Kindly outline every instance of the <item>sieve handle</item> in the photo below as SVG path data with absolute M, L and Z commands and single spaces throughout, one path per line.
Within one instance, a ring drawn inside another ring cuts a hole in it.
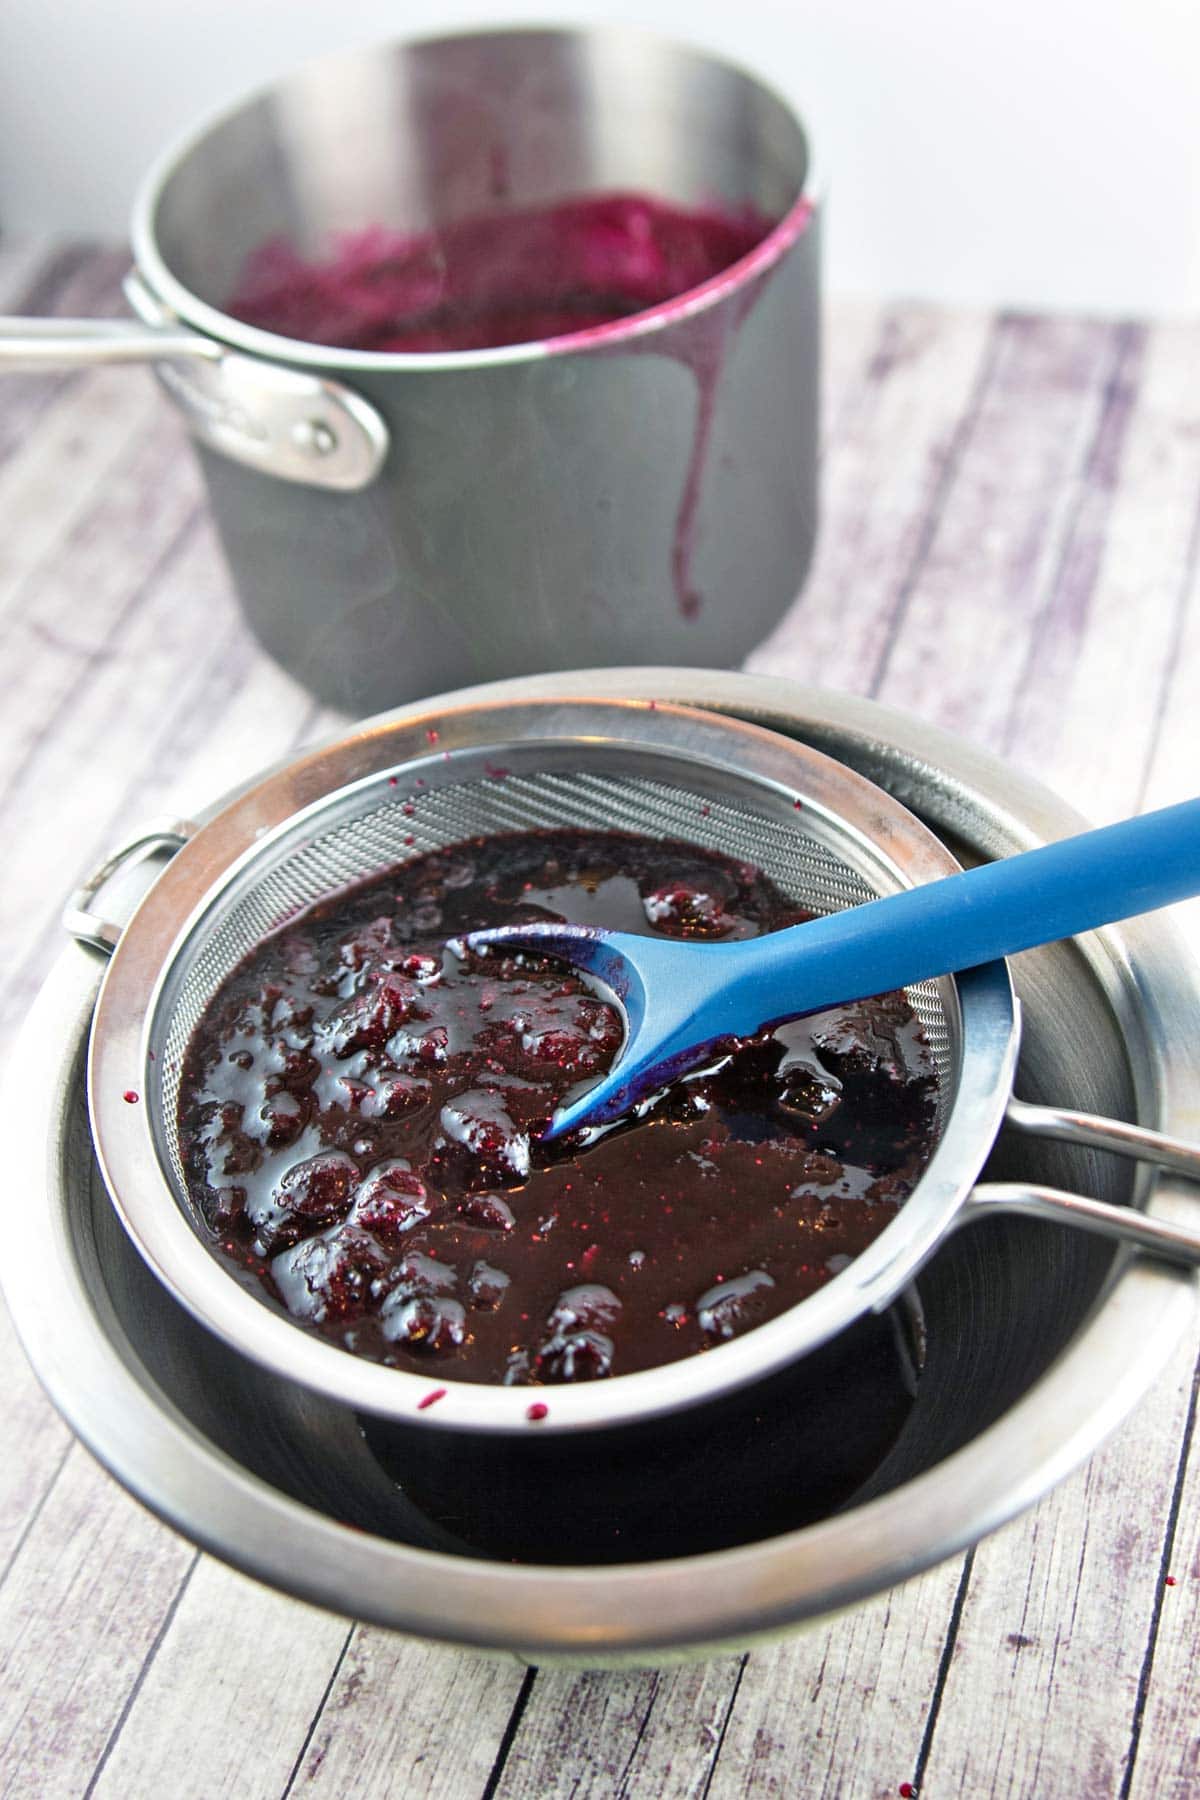
M 199 828 L 188 820 L 149 821 L 123 841 L 71 896 L 62 915 L 63 927 L 79 942 L 110 955 L 115 948 L 125 927 L 92 912 L 92 904 L 109 882 L 144 862 L 157 851 L 165 849 L 175 854 Z
M 1110 1204 L 1050 1187 L 1019 1183 L 985 1183 L 975 1188 L 968 1196 L 960 1219 L 963 1224 L 994 1214 L 1015 1214 L 1076 1227 L 1126 1244 L 1173 1263 L 1193 1268 L 1200 1267 L 1200 1231 L 1152 1218 L 1131 1207 Z
M 1188 1179 L 1200 1182 L 1200 1146 L 1136 1125 L 1091 1114 L 1024 1102 L 1013 1096 L 1006 1109 L 1006 1122 L 1026 1134 L 1078 1146 L 1106 1150 L 1133 1159 L 1145 1161 Z

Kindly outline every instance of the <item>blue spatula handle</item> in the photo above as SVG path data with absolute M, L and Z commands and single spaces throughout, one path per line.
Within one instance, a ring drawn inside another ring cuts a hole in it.
M 757 1012 L 762 1020 L 781 1017 L 794 1002 L 807 1012 L 973 966 L 1200 894 L 1200 799 L 1196 799 L 983 866 L 737 946 L 737 1011 Z

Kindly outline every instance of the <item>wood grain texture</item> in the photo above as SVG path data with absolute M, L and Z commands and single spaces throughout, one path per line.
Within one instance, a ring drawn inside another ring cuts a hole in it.
M 1058 788 L 1099 822 L 1121 817 L 1142 805 L 1151 759 L 1160 757 L 1162 734 L 1171 730 L 1162 710 L 1194 568 L 1200 481 L 1200 365 L 1194 329 L 1169 324 L 1148 331 L 1138 352 L 1128 357 L 1076 526 L 1079 539 L 1064 562 L 1061 595 L 1049 611 L 1006 727 L 1006 751 L 1029 769 L 1053 766 Z
M 88 515 L 104 517 L 109 499 L 108 482 L 144 450 L 147 432 L 175 438 L 155 392 L 143 372 L 103 368 L 64 387 L 45 409 L 19 456 L 11 455 L 0 467 L 0 502 L 6 526 L 0 551 L 0 617 L 17 605 L 24 581 L 35 572 L 38 585 L 60 573 L 54 554 L 60 542 Z M 162 483 L 162 450 L 145 464 L 150 493 L 166 491 L 173 501 L 183 483 Z M 86 614 L 86 586 L 74 596 L 81 611 Z
M 859 343 L 861 363 L 840 394 L 831 394 L 827 410 L 830 422 L 823 463 L 824 509 L 814 566 L 802 596 L 766 643 L 748 659 L 747 667 L 863 693 L 871 689 L 906 589 L 924 558 L 943 487 L 952 478 L 962 434 L 990 365 L 993 328 L 987 316 L 913 308 L 883 313 L 873 341 Z
M 1143 1661 L 1135 1751 L 1124 1792 L 1130 1800 L 1187 1800 L 1200 1791 L 1200 1709 L 1196 1706 L 1200 1684 L 1200 1640 L 1197 1633 L 1197 1596 L 1200 1592 L 1200 1457 L 1196 1443 L 1197 1379 L 1193 1371 L 1190 1382 L 1189 1451 L 1181 1476 L 1175 1517 L 1171 1520 L 1158 1573 L 1154 1627 Z
M 200 1560 L 177 1604 L 171 1622 L 141 1680 L 91 1792 L 100 1800 L 207 1800 L 214 1795 L 237 1794 L 240 1800 L 273 1800 L 285 1790 L 295 1765 L 298 1747 L 319 1707 L 350 1628 L 344 1621 L 294 1603 L 206 1558 Z
M 56 250 L 33 244 L 0 244 L 0 312 L 18 316 L 105 317 L 123 310 L 118 282 L 128 265 L 128 254 L 120 249 L 98 252 L 79 245 L 65 245 Z M 0 419 L 0 463 L 28 449 L 33 432 L 44 414 L 64 392 L 87 380 L 80 372 L 6 375 Z
M 1141 333 L 1119 328 L 1077 330 L 1055 323 L 1049 343 L 1022 331 L 1012 352 L 1021 366 L 997 369 L 1003 396 L 986 395 L 961 471 L 970 530 L 981 545 L 987 615 L 965 608 L 957 655 L 965 659 L 969 632 L 980 646 L 980 661 L 954 679 L 949 649 L 919 658 L 917 636 L 947 616 L 947 539 L 965 551 L 968 524 L 951 489 L 943 526 L 933 540 L 928 568 L 913 587 L 910 621 L 879 692 L 900 704 L 903 678 L 936 663 L 944 686 L 923 688 L 920 710 L 992 747 L 1006 747 L 1013 760 L 1058 786 L 1082 809 L 1108 817 L 1136 806 L 1159 729 L 1158 689 L 1171 657 L 1192 523 L 1183 493 L 1195 495 L 1200 468 L 1162 428 L 1160 408 L 1173 345 L 1148 357 Z M 1119 1792 L 1136 1723 L 1139 1679 L 1152 1617 L 1161 1539 L 1171 1504 L 1175 1469 L 1161 1446 L 1178 1443 L 1186 1423 L 1186 1396 L 1178 1381 L 1161 1383 L 1107 1453 L 1025 1519 L 985 1543 L 976 1553 L 924 1779 L 937 1792 Z M 1081 680 L 1077 661 L 1093 600 L 1119 611 L 1114 595 L 1132 578 L 1129 535 L 1155 534 L 1155 557 L 1136 609 L 1136 648 L 1128 643 L 1130 684 L 1114 692 L 1111 664 L 1101 655 Z M 1055 372 L 1049 401 L 1059 459 L 1051 480 L 1045 471 L 1051 445 L 1017 432 L 1008 393 L 1026 393 L 1029 357 Z M 1009 493 L 980 512 L 981 468 L 994 460 L 1012 479 Z M 991 682 L 969 722 L 965 710 L 981 667 Z M 1071 754 L 1067 781 L 1055 782 L 1058 753 Z M 1073 1718 L 1071 1736 L 1052 1730 L 1062 1708 Z M 1124 785 L 1118 797 L 1107 792 L 1116 762 Z M 1149 363 L 1145 404 L 1139 404 L 1141 371 Z M 1130 1516 L 1129 1493 L 1139 1494 L 1137 1514 Z M 1017 1651 L 1004 1669 L 1004 1646 Z
M 1131 1421 L 1109 1446 L 1032 1511 L 977 1548 L 924 1779 L 928 1792 L 1073 1795 L 1092 1800 L 1120 1793 L 1137 1718 L 1142 1665 L 1154 1625 L 1162 1551 L 1175 1485 L 1175 1457 L 1163 1448 L 1177 1445 L 1185 1429 L 1195 1343 L 1190 1341 Z M 1070 1732 L 1055 1728 L 1069 1717 Z
M 534 1683 L 495 1791 L 496 1800 L 601 1800 L 610 1795 L 654 1794 L 665 1800 L 698 1800 L 708 1792 L 746 1659 L 725 1657 L 705 1663 L 662 1670 L 614 1673 L 541 1671 Z
M 960 433 L 957 456 L 944 484 L 922 562 L 898 598 L 885 643 L 870 674 L 870 692 L 964 735 L 986 748 L 1000 748 L 1012 693 L 1019 683 L 1072 527 L 1089 451 L 1102 424 L 1108 388 L 1124 344 L 1117 328 L 1073 321 L 1018 318 L 998 321 L 987 374 L 977 405 Z
M 976 1551 L 788 1642 L 697 1666 L 607 1674 L 542 1671 L 389 1637 L 272 1595 L 195 1553 L 120 1492 L 71 1441 L 0 1326 L 0 1795 L 421 1795 L 516 1800 L 564 1796 L 881 1796 L 913 1783 L 922 1795 L 1156 1800 L 1200 1793 L 1200 1680 L 1193 1627 L 1200 1580 L 1200 1468 L 1194 1443 L 1196 1336 L 1126 1427 L 1086 1469 Z M 822 543 L 805 593 L 750 666 L 885 698 L 1002 752 L 1100 819 L 1195 792 L 1200 680 L 1200 327 L 1025 318 L 862 303 L 831 308 L 827 335 Z M 126 826 L 151 813 L 190 813 L 255 768 L 338 722 L 260 655 L 240 619 L 178 424 L 143 372 L 12 378 L 0 391 L 0 831 L 18 849 L 0 885 L 0 1041 L 7 1036 L 57 949 L 60 897 Z M 0 244 L 0 308 L 68 314 L 119 311 L 123 252 Z
M 318 1800 L 388 1800 L 395 1795 L 429 1796 L 482 1794 L 487 1785 L 503 1735 L 526 1678 L 516 1663 L 421 1644 L 360 1626 L 353 1631 L 286 1794 L 309 1797 Z
M 793 1640 L 749 1656 L 711 1788 L 712 1800 L 734 1800 L 744 1794 L 784 1799 L 798 1794 L 826 1800 L 853 1793 L 891 1793 L 917 1774 L 955 1615 L 956 1599 L 964 1579 L 962 1559 L 956 1558 L 903 1587 L 827 1624 L 818 1624 Z
M 154 1525 L 147 1530 L 129 1501 L 78 1446 L 70 1451 L 7 1572 L 0 1593 L 0 1793 L 46 1797 L 82 1795 L 162 1629 L 169 1621 L 175 1600 L 197 1556 L 190 1546 Z

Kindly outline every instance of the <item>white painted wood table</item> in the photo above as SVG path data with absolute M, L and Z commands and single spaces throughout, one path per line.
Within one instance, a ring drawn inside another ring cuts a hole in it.
M 150 1518 L 96 1466 L 50 1410 L 6 1326 L 0 1341 L 0 1793 L 24 1796 L 497 1796 L 872 1796 L 902 1793 L 1161 1800 L 1200 1793 L 1200 1668 L 1193 1653 L 1200 1582 L 1200 1497 L 1194 1445 L 1196 1338 L 1111 1445 L 1039 1506 L 974 1550 L 860 1610 L 776 1647 L 680 1669 L 614 1674 L 549 1673 L 399 1639 L 298 1605 L 231 1573 Z M 1101 822 L 1196 790 L 1200 676 L 1200 326 L 1018 317 L 857 303 L 831 309 L 822 543 L 806 593 L 750 666 L 894 702 L 1011 759 Z M 149 813 L 186 812 L 333 721 L 259 654 L 239 620 L 179 424 L 144 374 L 117 371 L 6 379 L 0 389 L 0 776 L 5 871 L 0 898 L 0 1024 L 7 1042 L 57 947 L 60 897 L 128 824 Z M 0 246 L 0 312 L 118 312 L 119 251 Z

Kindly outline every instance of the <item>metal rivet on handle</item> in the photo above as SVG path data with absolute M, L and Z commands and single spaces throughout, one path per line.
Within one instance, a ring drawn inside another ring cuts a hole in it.
M 337 435 L 327 423 L 319 420 L 304 420 L 293 426 L 291 436 L 297 447 L 316 456 L 327 456 L 337 449 L 338 445 Z

